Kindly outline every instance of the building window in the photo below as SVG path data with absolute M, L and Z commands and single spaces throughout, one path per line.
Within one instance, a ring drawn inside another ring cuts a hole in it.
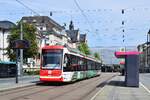
M 43 27 L 40 27 L 40 30 L 43 30 Z

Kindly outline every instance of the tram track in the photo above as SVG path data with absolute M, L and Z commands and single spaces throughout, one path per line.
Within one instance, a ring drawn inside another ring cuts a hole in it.
M 25 98 L 25 97 L 29 96 L 43 92 L 50 91 L 50 89 L 58 88 L 56 89 L 62 88 L 62 86 L 58 87 L 59 86 L 56 86 L 52 88 L 48 88 L 44 89 L 31 93 L 24 95 L 11 99 L 12 100 L 17 100 L 21 98 Z M 74 90 L 75 89 L 77 89 L 87 85 L 91 83 L 89 82 L 90 83 L 79 85 L 78 87 L 74 88 L 73 88 L 58 95 L 54 97 L 50 98 L 49 99 L 49 100 L 53 100 L 66 94 Z M 74 85 L 74 83 L 72 84 L 67 84 L 70 85 Z M 81 82 L 83 81 L 78 81 Z M 95 80 L 96 80 L 96 79 L 95 78 Z
M 106 86 L 104 85 L 108 83 L 106 82 L 116 75 L 110 75 L 109 77 L 104 75 L 102 75 L 102 76 L 89 79 L 65 85 L 66 84 L 56 85 L 56 86 L 49 84 L 51 85 L 46 85 L 46 86 L 42 84 L 41 85 L 37 85 L 30 87 L 19 89 L 14 90 L 2 93 L 0 93 L 0 98 L 3 97 L 5 98 L 6 96 L 10 98 L 5 99 L 8 100 L 28 100 L 26 99 L 35 100 L 41 100 L 43 97 L 43 100 L 67 100 L 64 98 L 75 98 L 73 97 L 66 97 L 69 95 L 77 94 L 81 91 L 90 87 L 90 89 L 85 93 L 79 96 L 78 99 L 70 99 L 73 100 L 83 100 L 86 96 L 90 94 L 97 89 L 97 86 L 100 87 Z M 39 98 L 37 97 L 42 96 Z M 91 88 L 92 87 L 94 88 Z
M 89 85 L 89 84 L 94 85 L 95 85 L 95 83 L 94 84 L 92 79 L 92 82 L 89 82 L 86 84 L 80 85 L 79 87 L 75 88 L 74 88 L 70 90 L 63 93 L 62 94 L 52 98 L 49 98 L 49 100 L 57 100 L 57 98 L 61 98 L 61 96 L 63 96 L 71 92 L 72 90 L 72 93 L 74 89 L 76 89 L 74 90 L 80 89 L 84 86 L 85 87 Z M 86 96 L 90 94 L 98 88 L 96 87 L 94 87 L 94 88 L 79 98 L 77 99 L 79 100 L 83 100 Z M 111 79 L 117 75 L 113 75 L 112 77 L 108 78 L 103 82 L 99 84 L 99 86 L 104 87 L 110 79 Z M 95 80 L 96 83 L 100 83 L 98 82 L 100 81 L 95 79 Z
M 80 97 L 80 99 L 78 100 L 86 100 L 84 99 L 88 96 L 86 95 L 89 95 L 95 91 L 97 92 L 96 89 L 97 91 L 97 87 L 103 88 L 107 83 L 108 85 L 108 83 L 112 78 L 116 76 L 117 75 L 113 75 L 113 76 L 107 79 L 103 82 L 101 83 L 97 86 L 85 94 L 84 96 Z
M 32 89 L 37 88 L 35 85 L 33 86 L 21 87 L 22 88 L 13 89 L 9 90 L 11 89 L 5 91 L 1 91 L 0 96 L 8 95 L 11 94 L 20 92 Z M 18 91 L 18 89 L 19 89 L 19 90 Z

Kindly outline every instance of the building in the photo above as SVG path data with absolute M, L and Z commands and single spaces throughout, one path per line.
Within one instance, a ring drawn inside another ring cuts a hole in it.
M 66 30 L 64 26 L 62 26 L 47 16 L 26 16 L 21 18 L 21 23 L 27 23 L 31 24 L 35 26 L 37 30 L 35 34 L 36 34 L 37 38 L 37 42 L 39 47 L 39 55 L 42 47 L 42 46 L 47 45 L 64 45 L 73 48 L 77 48 L 78 44 L 81 42 L 87 42 L 86 35 L 87 34 L 80 34 L 78 29 L 76 30 L 74 30 L 74 26 L 72 21 L 71 21 L 69 30 Z M 8 45 L 7 39 L 11 29 L 12 28 L 16 25 L 15 24 L 9 21 L 0 21 L 0 37 L 1 35 L 2 39 L 0 39 L 0 61 L 9 61 L 9 59 L 6 54 L 6 49 Z M 27 62 L 29 66 L 35 67 L 32 65 L 36 65 L 34 66 L 39 67 L 40 65 L 40 60 L 38 57 L 34 59 L 33 58 L 29 58 Z
M 21 22 L 26 23 L 27 23 L 31 24 L 35 26 L 37 30 L 36 35 L 37 33 L 37 40 L 39 48 L 40 48 L 39 51 L 40 53 L 41 47 L 43 47 L 45 45 L 63 45 L 73 48 L 77 48 L 78 44 L 81 42 L 87 42 L 86 35 L 87 34 L 80 34 L 78 29 L 76 30 L 74 30 L 74 26 L 72 21 L 71 21 L 69 26 L 69 30 L 66 30 L 65 27 L 62 26 L 47 16 L 25 16 L 27 17 L 22 17 Z M 35 62 L 39 64 L 36 65 L 39 65 L 40 60 L 38 59 L 36 59 Z M 33 62 L 33 59 L 30 61 Z M 29 60 L 28 63 L 30 62 Z
M 146 68 L 147 69 L 149 70 L 149 73 L 150 71 L 149 69 L 150 69 L 150 46 L 149 42 L 148 42 L 138 45 L 137 49 L 138 47 L 138 51 L 142 52 L 142 54 L 140 54 L 140 68 L 143 72 Z
M 70 21 L 69 30 L 66 30 L 67 35 L 71 40 L 71 42 L 76 44 L 76 48 L 79 44 L 79 43 L 83 43 L 81 42 L 87 43 L 87 35 L 85 34 L 80 34 L 80 33 L 79 29 L 76 29 L 75 31 L 74 26 L 72 21 Z
M 22 21 L 33 25 L 37 28 L 38 32 L 42 33 L 40 34 L 54 33 L 61 33 L 63 29 L 64 31 L 65 28 L 64 27 L 60 25 L 49 17 L 47 16 L 24 16 L 26 17 L 22 17 L 21 21 L 22 19 Z
M 59 44 L 63 45 L 67 45 L 73 48 L 76 48 L 76 45 L 72 43 L 69 37 L 68 37 L 64 27 L 59 24 L 47 16 L 28 16 L 26 17 L 22 17 L 22 22 L 24 22 L 34 25 L 37 29 L 37 36 L 39 47 L 41 47 L 45 45 L 55 45 Z
M 22 17 L 21 22 L 26 23 L 27 23 L 31 24 L 35 26 L 37 30 L 36 32 L 37 36 L 38 47 L 40 48 L 39 51 L 40 54 L 41 48 L 45 45 L 66 45 L 72 48 L 76 48 L 76 43 L 73 43 L 70 38 L 67 34 L 65 30 L 65 27 L 62 26 L 47 16 L 25 16 L 27 17 Z M 34 61 L 38 67 L 40 63 L 40 60 L 38 59 L 30 59 L 32 60 L 28 60 L 28 64 L 29 63 Z
M 87 43 L 87 34 L 80 34 L 80 40 L 78 41 L 82 42 Z
M 8 44 L 7 39 L 10 33 L 11 29 L 12 28 L 16 25 L 15 24 L 9 21 L 0 21 L 0 38 L 1 36 L 0 43 L 0 61 L 9 61 L 9 59 L 6 54 L 6 47 L 7 49 L 9 42 Z
M 37 29 L 37 34 L 38 38 L 39 46 L 48 45 L 55 45 L 59 44 L 63 45 L 67 45 L 72 48 L 77 48 L 78 44 L 81 42 L 87 42 L 86 34 L 81 34 L 79 33 L 79 29 L 75 30 L 74 31 L 74 26 L 72 21 L 71 21 L 69 26 L 69 30 L 65 30 L 65 28 L 47 16 L 28 16 L 26 17 L 22 17 L 22 22 L 24 22 L 34 25 Z

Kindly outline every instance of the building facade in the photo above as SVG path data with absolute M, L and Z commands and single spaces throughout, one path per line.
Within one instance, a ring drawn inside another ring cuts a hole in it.
M 140 54 L 140 68 L 142 72 L 149 71 L 150 73 L 150 45 L 147 41 L 146 43 L 144 43 L 140 45 L 138 45 L 137 49 L 138 47 L 138 51 L 142 52 L 142 54 Z
M 64 27 L 60 25 L 56 22 L 47 16 L 26 16 L 28 17 L 23 17 L 22 20 L 22 22 L 28 23 L 34 25 L 36 27 L 37 31 L 37 38 L 38 44 L 40 48 L 44 46 L 45 45 L 58 45 L 56 44 L 63 45 L 67 45 L 72 48 L 76 48 L 76 44 L 71 41 L 70 36 L 69 38 L 66 32 Z
M 36 32 L 37 36 L 37 41 L 39 49 L 39 53 L 40 52 L 42 47 L 45 45 L 63 45 L 67 46 L 71 48 L 77 48 L 78 44 L 81 42 L 87 42 L 86 38 L 86 34 L 81 34 L 80 35 L 79 30 L 74 30 L 74 26 L 72 21 L 71 21 L 69 26 L 69 30 L 66 30 L 65 27 L 62 26 L 47 16 L 25 16 L 27 17 L 22 17 L 21 22 L 26 23 L 27 23 L 31 24 L 35 26 L 37 30 Z M 40 59 L 34 59 L 33 61 L 33 58 L 31 62 L 35 61 L 33 62 L 37 63 L 35 65 L 39 66 L 40 62 Z M 30 63 L 30 61 L 27 62 Z
M 7 49 L 9 42 L 8 44 L 7 39 L 10 33 L 11 29 L 12 28 L 16 25 L 15 24 L 9 21 L 0 21 L 0 38 L 1 36 L 0 43 L 0 61 L 9 61 L 9 59 L 7 55 L 6 54 L 6 47 Z

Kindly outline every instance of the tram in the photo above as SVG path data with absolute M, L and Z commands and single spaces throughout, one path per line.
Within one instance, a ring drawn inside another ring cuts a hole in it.
M 92 57 L 88 56 L 86 56 L 77 50 L 63 46 L 60 46 L 56 45 L 54 46 L 44 46 L 42 49 L 41 61 L 40 72 L 40 81 L 49 82 L 70 82 L 87 78 L 90 78 L 95 76 L 100 75 L 101 71 L 101 62 L 97 60 Z

